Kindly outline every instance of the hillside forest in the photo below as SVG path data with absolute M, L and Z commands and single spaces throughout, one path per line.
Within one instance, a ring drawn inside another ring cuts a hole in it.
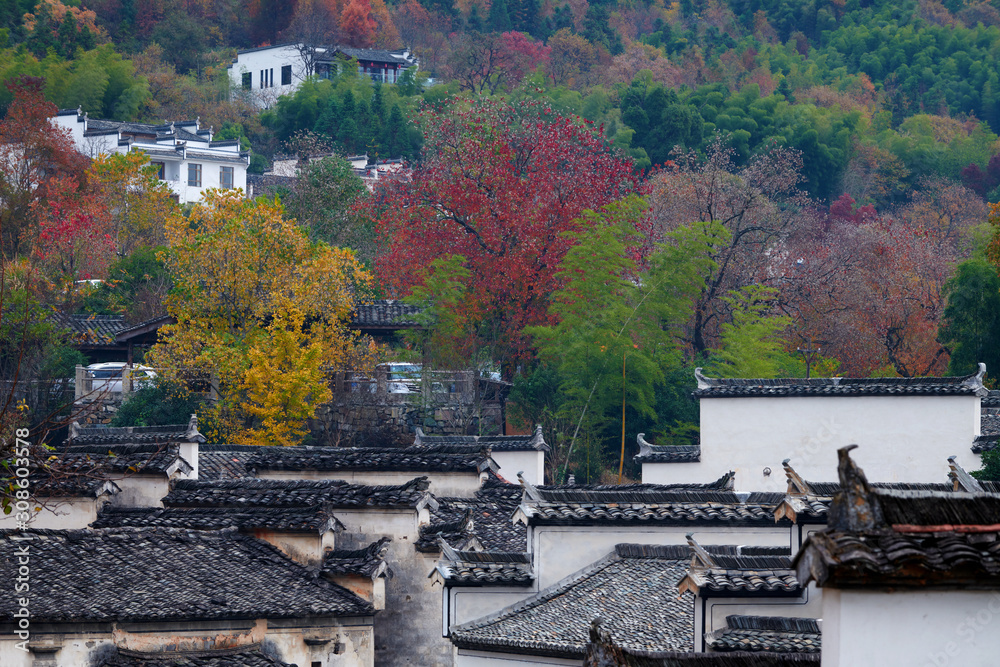
M 121 315 L 135 323 L 168 313 L 176 319 L 142 361 L 161 372 L 115 423 L 174 423 L 199 408 L 210 442 L 293 445 L 311 441 L 306 422 L 329 396 L 331 369 L 368 370 L 387 360 L 415 360 L 435 369 L 472 369 L 506 384 L 511 423 L 542 426 L 553 451 L 550 474 L 595 482 L 619 471 L 621 430 L 628 432 L 625 474 L 633 474 L 634 433 L 662 445 L 697 440 L 694 370 L 726 377 L 893 376 L 964 375 L 986 363 L 991 387 L 1000 365 L 1000 0 L 183 0 L 0 0 L 0 370 L 3 432 L 26 425 L 51 438 L 73 415 L 52 393 L 85 360 L 60 322 L 70 314 Z M 293 182 L 250 200 L 233 191 L 213 191 L 199 204 L 180 206 L 141 155 L 84 157 L 47 121 L 57 110 L 77 108 L 96 118 L 153 123 L 192 118 L 250 152 L 250 173 L 263 174 L 276 156 L 332 154 L 301 169 Z M 420 61 L 396 84 L 377 84 L 346 69 L 327 79 L 311 79 L 264 110 L 230 85 L 227 70 L 238 50 L 287 42 L 410 50 Z M 391 346 L 375 345 L 346 326 L 355 304 L 387 297 L 421 305 L 423 328 Z M 412 175 L 367 188 L 342 157 L 403 158 Z M 184 386 L 193 374 L 211 378 L 220 399 L 202 407 Z M 989 453 L 984 474 L 1000 478 L 1000 456 Z

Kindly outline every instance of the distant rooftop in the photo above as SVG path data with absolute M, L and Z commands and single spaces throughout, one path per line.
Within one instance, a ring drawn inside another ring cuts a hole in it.
M 925 395 L 930 396 L 963 395 L 986 397 L 988 393 L 982 382 L 985 375 L 985 365 L 981 364 L 978 373 L 965 376 L 949 377 L 887 378 L 835 378 L 751 379 L 709 378 L 703 375 L 700 368 L 694 372 L 699 386 L 694 393 L 695 398 L 770 397 L 787 396 L 888 396 Z

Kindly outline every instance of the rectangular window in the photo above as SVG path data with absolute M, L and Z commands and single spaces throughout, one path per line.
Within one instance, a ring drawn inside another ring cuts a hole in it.
M 292 81 L 291 65 L 286 65 L 281 67 L 281 85 L 290 85 Z
M 242 87 L 247 90 L 252 89 L 252 74 L 248 72 L 242 74 Z
M 274 85 L 274 75 L 273 68 L 269 69 L 268 82 L 269 87 L 273 87 Z
M 165 180 L 165 163 L 161 162 L 152 162 L 151 165 L 157 168 L 156 177 L 161 180 Z
M 224 189 L 229 189 L 233 188 L 234 174 L 234 168 L 223 166 L 220 169 L 220 187 Z
M 266 70 L 261 70 L 260 73 L 260 88 L 262 89 L 267 87 L 266 82 Z
M 202 164 L 190 163 L 188 166 L 188 185 L 190 186 L 201 187 L 202 183 Z

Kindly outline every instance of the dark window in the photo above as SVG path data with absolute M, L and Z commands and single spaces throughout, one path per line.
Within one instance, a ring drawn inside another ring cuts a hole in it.
M 224 189 L 230 189 L 233 187 L 234 173 L 234 168 L 224 166 L 220 168 L 220 187 Z
M 266 70 L 261 70 L 260 73 L 260 88 L 263 88 L 262 89 L 267 87 L 266 76 Z
M 188 185 L 199 187 L 202 185 L 202 165 L 194 163 L 190 163 L 188 167 Z
M 291 65 L 286 65 L 281 67 L 281 85 L 290 85 L 292 81 Z
M 252 74 L 248 72 L 242 74 L 242 87 L 247 90 L 251 89 L 252 85 Z
M 153 162 L 152 165 L 157 168 L 156 177 L 161 180 L 165 180 L 165 163 L 161 162 Z

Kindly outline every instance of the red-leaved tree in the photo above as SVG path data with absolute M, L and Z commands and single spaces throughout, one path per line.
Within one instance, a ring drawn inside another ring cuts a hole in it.
M 391 184 L 366 203 L 387 251 L 377 264 L 378 277 L 389 292 L 402 297 L 424 281 L 433 259 L 458 255 L 465 258 L 464 268 L 472 274 L 460 305 L 475 323 L 480 349 L 489 346 L 489 355 L 509 373 L 513 361 L 529 352 L 529 342 L 521 332 L 525 326 L 547 322 L 547 298 L 556 286 L 556 269 L 573 242 L 567 232 L 576 231 L 582 210 L 595 210 L 637 187 L 630 161 L 611 150 L 600 131 L 575 118 L 561 117 L 540 104 L 481 100 L 468 107 L 468 102 L 455 102 L 441 110 L 423 111 L 418 119 L 425 136 L 423 157 L 410 182 Z

